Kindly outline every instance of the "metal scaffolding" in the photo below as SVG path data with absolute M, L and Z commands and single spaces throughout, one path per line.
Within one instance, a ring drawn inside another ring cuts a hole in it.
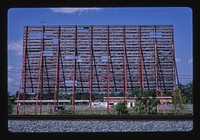
M 178 77 L 176 67 L 174 49 L 173 26 L 169 25 L 131 26 L 133 25 L 119 26 L 108 26 L 102 25 L 88 26 L 84 25 L 72 26 L 69 25 L 65 26 L 24 26 L 23 53 L 23 61 L 21 78 L 18 93 L 18 100 L 21 98 L 26 99 L 26 95 L 30 93 L 36 93 L 36 110 L 37 112 L 38 101 L 40 98 L 40 115 L 42 111 L 42 99 L 44 94 L 52 95 L 52 99 L 54 99 L 54 110 L 57 105 L 57 94 L 63 92 L 72 93 L 72 110 L 75 111 L 75 95 L 77 92 L 90 93 L 90 113 L 92 113 L 92 108 L 91 104 L 92 100 L 92 93 L 105 93 L 109 99 L 109 95 L 112 92 L 122 92 L 125 97 L 135 89 L 148 90 L 156 90 L 156 96 L 163 96 L 163 94 L 172 93 L 175 89 L 178 81 Z M 23 103 L 23 111 L 25 114 L 25 103 Z M 17 103 L 17 114 L 19 113 L 18 109 L 19 103 Z M 108 105 L 107 111 L 109 114 L 110 110 Z M 22 93 L 22 97 L 20 97 L 20 92 Z M 109 106 L 109 100 L 106 102 Z

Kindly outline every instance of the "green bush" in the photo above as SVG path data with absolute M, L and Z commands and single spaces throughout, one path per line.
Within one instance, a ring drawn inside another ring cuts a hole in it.
M 120 102 L 115 105 L 115 110 L 117 113 L 117 115 L 125 115 L 129 114 L 128 111 L 127 106 L 127 102 L 123 101 L 124 102 Z
M 63 114 L 73 114 L 73 111 L 71 110 L 59 110 L 55 112 L 57 113 L 55 114 L 60 114 L 58 115 Z
M 7 96 L 8 96 L 8 107 L 7 105 L 8 109 L 8 114 L 12 114 L 13 110 L 14 102 L 14 100 L 10 94 L 9 92 Z

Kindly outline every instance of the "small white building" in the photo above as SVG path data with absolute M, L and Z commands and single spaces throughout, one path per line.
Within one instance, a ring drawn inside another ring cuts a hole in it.
M 100 107 L 107 108 L 107 97 L 106 99 L 105 97 L 103 102 L 97 102 L 99 101 L 93 102 L 92 103 L 92 107 L 95 108 L 95 107 L 98 108 Z M 116 99 L 123 99 L 120 97 L 115 97 L 113 98 L 114 97 L 110 98 L 109 105 L 110 108 L 114 106 L 118 103 L 120 102 L 118 101 L 124 101 L 122 100 L 118 100 L 116 101 Z M 129 101 L 128 103 L 127 101 L 127 106 L 128 108 L 133 107 L 135 106 L 133 105 L 135 105 L 133 101 Z M 114 98 L 115 100 L 113 100 Z
M 115 105 L 120 102 L 122 102 L 126 99 L 128 109 L 129 108 L 133 107 L 135 106 L 135 102 L 137 98 L 138 97 L 125 97 L 127 98 L 121 97 L 109 97 L 109 105 L 111 106 Z M 162 101 L 165 105 L 166 102 L 172 102 L 172 97 L 170 96 L 166 96 L 162 97 L 155 97 L 159 99 L 162 104 Z M 104 106 L 107 107 L 107 97 L 104 97 Z M 148 97 L 151 98 L 153 97 Z

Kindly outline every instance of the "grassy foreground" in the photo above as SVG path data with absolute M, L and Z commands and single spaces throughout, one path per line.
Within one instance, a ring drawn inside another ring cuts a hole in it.
M 108 110 L 92 110 L 90 113 L 90 110 L 75 110 L 74 114 L 71 110 L 64 110 L 54 111 L 56 112 L 47 110 L 42 111 L 42 113 L 40 114 L 40 112 L 38 109 L 37 113 L 34 111 L 26 111 L 25 114 L 27 115 L 55 115 L 55 114 L 59 115 L 62 114 L 66 114 L 83 115 L 92 115 L 90 114 L 95 115 L 117 115 L 117 112 L 114 110 L 110 110 L 109 114 L 107 111 Z M 175 115 L 174 110 L 165 110 L 165 115 Z M 191 110 L 184 110 L 183 114 L 188 114 L 192 115 L 193 113 L 193 111 Z M 139 115 L 135 113 L 134 110 L 128 110 L 128 114 L 131 115 Z M 164 114 L 162 110 L 159 110 L 157 113 L 157 115 L 161 115 Z M 175 114 L 177 115 L 182 114 L 182 110 L 180 110 Z M 16 115 L 16 113 L 17 112 L 13 111 L 12 115 Z M 21 110 L 19 113 L 19 114 L 23 115 L 24 114 Z M 141 115 L 149 115 L 147 114 L 138 114 Z M 156 115 L 155 113 L 154 115 Z

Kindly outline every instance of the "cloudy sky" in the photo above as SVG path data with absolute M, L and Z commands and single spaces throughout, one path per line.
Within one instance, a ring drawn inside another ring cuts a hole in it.
M 193 70 L 193 50 L 192 13 L 192 9 L 185 7 L 153 7 L 145 8 L 147 7 L 112 8 L 103 8 L 99 7 L 89 8 L 50 8 L 12 8 L 8 10 L 8 35 L 7 39 L 8 43 L 8 89 L 11 93 L 15 93 L 19 87 L 20 79 L 20 74 L 22 66 L 22 53 L 23 27 L 27 25 L 30 26 L 43 25 L 41 24 L 48 25 L 164 25 L 174 25 L 174 33 L 175 53 L 178 71 L 179 77 L 179 81 L 184 84 L 188 83 L 192 80 Z

